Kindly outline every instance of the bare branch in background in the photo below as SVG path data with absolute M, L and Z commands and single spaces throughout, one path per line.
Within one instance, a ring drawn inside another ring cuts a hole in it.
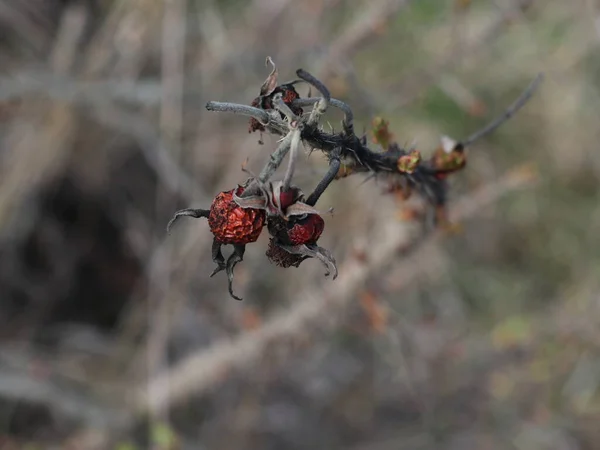
M 465 147 L 469 146 L 478 140 L 493 132 L 500 126 L 520 110 L 528 101 L 530 99 L 541 83 L 543 79 L 543 74 L 539 73 L 536 77 L 513 104 L 509 106 L 505 112 L 502 115 L 491 122 L 482 129 L 476 132 L 461 142 L 461 144 Z
M 366 8 L 356 14 L 356 19 L 349 25 L 345 29 L 329 47 L 327 53 L 326 60 L 330 59 L 332 63 L 338 64 L 342 61 L 351 59 L 352 53 L 358 50 L 359 46 L 367 39 L 372 36 L 377 27 L 393 17 L 402 8 L 408 5 L 411 0 L 385 0 L 381 2 L 368 4 Z
M 160 137 L 163 142 L 168 142 L 172 153 L 171 158 L 178 164 L 181 158 L 183 134 L 183 101 L 185 77 L 186 24 L 187 0 L 164 0 L 163 5 L 163 14 L 161 48 L 161 87 L 162 94 L 159 119 Z M 159 374 L 166 365 L 165 357 L 172 325 L 169 313 L 173 308 L 181 307 L 181 301 L 173 305 L 165 304 L 162 300 L 172 282 L 170 271 L 164 270 L 153 275 L 146 301 L 149 305 L 148 326 L 152 331 L 148 337 L 146 352 L 149 374 Z M 159 220 L 165 210 L 169 208 L 172 200 L 159 183 L 156 188 L 156 219 Z M 165 266 L 169 266 L 174 257 L 173 249 L 168 246 L 163 254 Z M 159 243 L 164 237 L 160 232 L 155 235 L 154 244 Z M 150 399 L 159 393 L 149 391 Z M 207 213 L 207 211 L 196 210 L 197 213 Z M 175 184 L 180 179 L 176 177 Z

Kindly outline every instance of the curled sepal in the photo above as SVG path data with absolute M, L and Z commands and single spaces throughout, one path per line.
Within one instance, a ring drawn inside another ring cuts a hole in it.
M 319 211 L 303 202 L 297 202 L 287 207 L 285 213 L 285 218 L 289 218 L 293 216 L 299 216 L 307 214 L 314 214 L 319 215 L 320 213 Z
M 233 196 L 233 200 L 236 204 L 242 208 L 247 209 L 249 208 L 254 209 L 266 209 L 267 205 L 267 202 L 264 195 L 253 195 L 245 197 L 241 197 L 234 194 Z
M 234 268 L 237 264 L 243 260 L 245 250 L 245 246 L 241 245 L 234 245 L 234 250 L 228 259 L 226 265 L 226 272 L 228 279 L 228 286 L 229 294 L 235 299 L 239 301 L 244 300 L 240 297 L 237 297 L 233 292 L 233 288 Z
M 248 181 L 248 191 L 253 190 L 252 194 L 247 196 L 234 194 L 233 201 L 242 208 L 256 209 L 265 210 L 270 217 L 277 216 L 288 220 L 292 217 L 308 214 L 319 214 L 319 211 L 302 201 L 303 193 L 299 188 L 292 186 L 285 190 L 282 181 L 262 183 L 257 179 L 253 179 L 253 183 Z M 254 195 L 254 188 L 258 192 Z
M 275 64 L 269 55 L 266 59 L 266 65 L 271 65 L 273 69 L 262 85 L 260 91 L 260 96 L 267 96 L 271 94 L 276 89 L 278 80 L 278 72 L 277 68 Z
M 286 189 L 285 190 L 283 181 L 269 182 L 265 193 L 268 197 L 269 209 L 282 217 L 287 218 L 289 215 L 287 211 L 303 196 L 302 192 L 298 187 L 291 186 Z
M 249 196 L 248 194 L 240 196 L 234 194 L 233 201 L 239 206 L 244 209 L 249 208 L 265 210 L 270 215 L 274 215 L 278 214 L 280 210 L 274 199 L 274 190 L 271 182 L 265 183 L 260 182 L 258 179 L 254 178 L 247 182 L 249 186 L 248 188 Z
M 252 101 L 251 106 L 265 110 L 270 110 L 275 109 L 274 98 L 277 94 L 281 94 L 281 98 L 283 102 L 291 111 L 293 115 L 300 116 L 303 114 L 303 109 L 298 106 L 294 106 L 292 103 L 300 97 L 294 86 L 299 80 L 292 81 L 284 84 L 278 85 L 278 71 L 274 63 L 270 57 L 267 57 L 266 63 L 274 66 L 271 72 L 260 88 L 259 96 Z M 254 117 L 251 117 L 249 125 L 249 132 L 253 132 L 258 131 L 262 132 L 266 131 L 265 125 L 260 122 Z M 285 115 L 281 113 L 281 118 L 284 119 Z
M 209 219 L 210 210 L 188 208 L 177 211 L 167 225 L 167 233 L 169 234 L 173 225 L 180 217 L 185 216 L 195 218 L 201 218 L 203 217 Z
M 215 239 L 212 245 L 212 257 L 217 266 L 210 275 L 211 277 L 225 269 L 228 280 L 228 288 L 230 296 L 238 301 L 242 301 L 242 298 L 236 296 L 233 292 L 233 287 L 234 269 L 238 262 L 242 262 L 245 251 L 245 245 L 233 244 L 234 251 L 225 262 L 225 260 L 221 250 L 222 245 L 219 241 Z
M 332 279 L 336 279 L 338 274 L 336 261 L 332 254 L 327 250 L 315 244 L 304 244 L 292 246 L 277 244 L 280 248 L 293 255 L 303 257 L 305 258 L 298 262 L 298 266 L 304 259 L 311 258 L 315 258 L 322 262 L 326 269 L 325 277 L 333 274 Z

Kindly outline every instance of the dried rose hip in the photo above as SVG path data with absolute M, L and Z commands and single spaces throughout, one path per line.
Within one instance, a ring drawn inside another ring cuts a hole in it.
M 319 214 L 305 214 L 300 216 L 292 216 L 287 220 L 279 216 L 272 216 L 267 219 L 268 230 L 272 237 L 266 255 L 271 262 L 281 267 L 298 267 L 303 260 L 310 258 L 318 258 L 327 268 L 326 277 L 333 271 L 333 278 L 337 278 L 337 269 L 335 259 L 329 251 L 316 244 L 324 229 L 324 221 Z
M 311 244 L 316 243 L 324 229 L 324 221 L 320 215 L 316 214 L 307 214 L 306 217 L 298 219 L 293 222 L 288 222 L 287 236 L 292 245 Z
M 249 181 L 244 195 L 234 195 L 233 199 L 237 205 L 243 208 L 257 209 L 266 211 L 267 225 L 272 238 L 266 253 L 270 261 L 282 267 L 298 266 L 302 261 L 308 258 L 317 258 L 326 266 L 327 270 L 326 276 L 333 272 L 333 279 L 338 275 L 335 260 L 329 252 L 316 244 L 324 229 L 324 222 L 311 201 L 305 204 L 304 195 L 298 187 L 292 186 L 285 189 L 282 182 L 261 182 L 256 179 Z M 315 196 L 314 201 L 319 197 Z
M 213 276 L 224 269 L 227 273 L 230 295 L 235 299 L 242 300 L 233 294 L 233 271 L 236 264 L 242 261 L 246 245 L 256 241 L 260 235 L 265 223 L 266 213 L 263 209 L 242 208 L 234 200 L 234 195 L 242 195 L 248 185 L 238 185 L 237 188 L 219 193 L 212 202 L 210 210 L 196 209 L 184 209 L 176 212 L 166 228 L 168 232 L 179 217 L 186 216 L 197 218 L 206 217 L 208 221 L 210 229 L 214 236 L 212 247 L 212 257 L 217 266 L 210 276 Z M 221 250 L 222 245 L 232 244 L 234 250 L 226 262 Z
M 223 244 L 248 244 L 256 241 L 260 235 L 265 221 L 265 211 L 258 209 L 249 208 L 245 209 L 237 205 L 233 200 L 233 194 L 240 195 L 244 192 L 244 187 L 239 186 L 235 189 L 219 193 L 213 201 L 211 207 L 208 219 L 209 226 L 216 240 Z
M 277 240 L 274 238 L 270 238 L 268 248 L 266 252 L 267 257 L 271 262 L 280 267 L 286 268 L 293 267 L 298 267 L 302 261 L 308 258 L 308 256 L 290 253 L 277 244 Z

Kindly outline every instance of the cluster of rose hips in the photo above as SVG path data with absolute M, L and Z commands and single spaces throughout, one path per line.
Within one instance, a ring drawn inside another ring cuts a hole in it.
M 373 121 L 373 140 L 379 147 L 376 151 L 368 148 L 366 136 L 359 137 L 354 133 L 352 109 L 343 102 L 331 97 L 328 89 L 312 75 L 300 68 L 296 73 L 300 79 L 278 85 L 278 72 L 271 59 L 266 59 L 274 68 L 261 87 L 259 96 L 249 106 L 230 103 L 208 102 L 207 110 L 239 113 L 250 116 L 249 132 L 268 132 L 282 137 L 280 144 L 258 176 L 252 175 L 242 184 L 233 189 L 219 193 L 213 201 L 209 210 L 197 209 L 178 210 L 167 226 L 168 231 L 179 217 L 207 218 L 213 236 L 212 257 L 217 266 L 211 276 L 225 269 L 228 279 L 230 296 L 241 301 L 233 292 L 233 271 L 236 264 L 244 259 L 245 245 L 257 241 L 266 223 L 270 238 L 266 255 L 270 261 L 281 267 L 297 267 L 307 258 L 317 258 L 327 267 L 326 275 L 337 276 L 336 262 L 330 252 L 316 244 L 326 225 L 315 205 L 322 194 L 333 181 L 355 173 L 367 173 L 385 180 L 388 184 L 388 190 L 406 199 L 416 190 L 425 201 L 426 211 L 424 223 L 429 230 L 445 223 L 445 210 L 447 195 L 446 177 L 464 168 L 466 164 L 465 147 L 492 131 L 524 105 L 541 79 L 540 75 L 512 106 L 503 115 L 469 138 L 458 142 L 446 137 L 442 138 L 442 146 L 425 160 L 417 149 L 404 149 L 392 141 L 387 122 L 379 117 Z M 329 161 L 329 170 L 308 197 L 292 181 L 296 158 L 301 144 L 324 153 Z M 345 112 L 341 132 L 326 132 L 319 125 L 319 120 L 330 105 Z M 301 82 L 307 82 L 320 93 L 320 97 L 301 98 L 294 86 Z M 283 181 L 272 181 L 271 177 L 287 155 L 290 160 Z M 221 250 L 222 245 L 232 245 L 234 250 L 226 261 Z M 313 105 L 310 114 L 304 114 L 303 107 Z
M 335 261 L 328 251 L 318 246 L 317 242 L 324 229 L 324 220 L 313 207 L 305 203 L 302 191 L 294 185 L 284 191 L 280 182 L 262 184 L 257 178 L 252 177 L 232 190 L 221 192 L 214 199 L 209 210 L 195 209 L 178 210 L 168 226 L 168 230 L 178 217 L 187 216 L 196 218 L 205 217 L 213 234 L 212 257 L 217 266 L 211 276 L 224 269 L 228 275 L 230 296 L 240 300 L 232 291 L 233 269 L 238 262 L 242 261 L 246 245 L 257 241 L 266 223 L 271 238 L 266 254 L 270 261 L 282 267 L 298 266 L 304 260 L 311 257 L 319 258 L 327 267 L 327 276 L 332 271 L 337 276 Z M 234 251 L 226 262 L 220 249 L 224 245 L 233 245 Z

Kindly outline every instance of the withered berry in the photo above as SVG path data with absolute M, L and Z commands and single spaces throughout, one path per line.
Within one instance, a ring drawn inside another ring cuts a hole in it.
M 177 211 L 167 226 L 167 231 L 169 231 L 174 222 L 180 217 L 185 216 L 196 218 L 204 217 L 208 219 L 210 229 L 214 236 L 212 247 L 212 259 L 217 265 L 216 269 L 212 272 L 211 277 L 220 271 L 225 270 L 228 278 L 229 292 L 234 299 L 242 300 L 233 294 L 233 273 L 235 265 L 243 260 L 246 244 L 254 242 L 258 239 L 264 226 L 266 218 L 266 213 L 264 209 L 243 208 L 234 202 L 234 195 L 242 195 L 247 185 L 219 193 L 212 202 L 210 210 L 196 209 L 189 208 Z M 221 250 L 222 245 L 233 245 L 233 252 L 226 261 Z
M 256 241 L 260 235 L 265 222 L 266 214 L 264 210 L 249 208 L 243 208 L 237 205 L 233 200 L 233 194 L 241 195 L 245 189 L 239 185 L 236 189 L 219 193 L 213 201 L 211 207 L 208 219 L 209 226 L 216 240 L 223 244 L 247 244 Z
M 316 214 L 308 214 L 307 216 L 293 222 L 288 222 L 287 236 L 292 245 L 316 243 L 324 229 L 324 221 L 320 215 Z
M 271 238 L 266 252 L 266 255 L 269 261 L 280 267 L 286 268 L 293 267 L 298 267 L 302 261 L 303 261 L 309 257 L 298 254 L 294 254 L 287 251 L 278 244 L 276 238 Z
M 316 244 L 324 229 L 324 221 L 320 215 L 312 213 L 301 216 L 291 216 L 287 220 L 280 216 L 269 216 L 267 225 L 271 238 L 266 255 L 271 262 L 281 267 L 298 267 L 303 260 L 310 258 L 316 258 L 324 264 L 327 270 L 326 276 L 333 272 L 333 279 L 337 277 L 337 269 L 335 260 L 329 251 Z

